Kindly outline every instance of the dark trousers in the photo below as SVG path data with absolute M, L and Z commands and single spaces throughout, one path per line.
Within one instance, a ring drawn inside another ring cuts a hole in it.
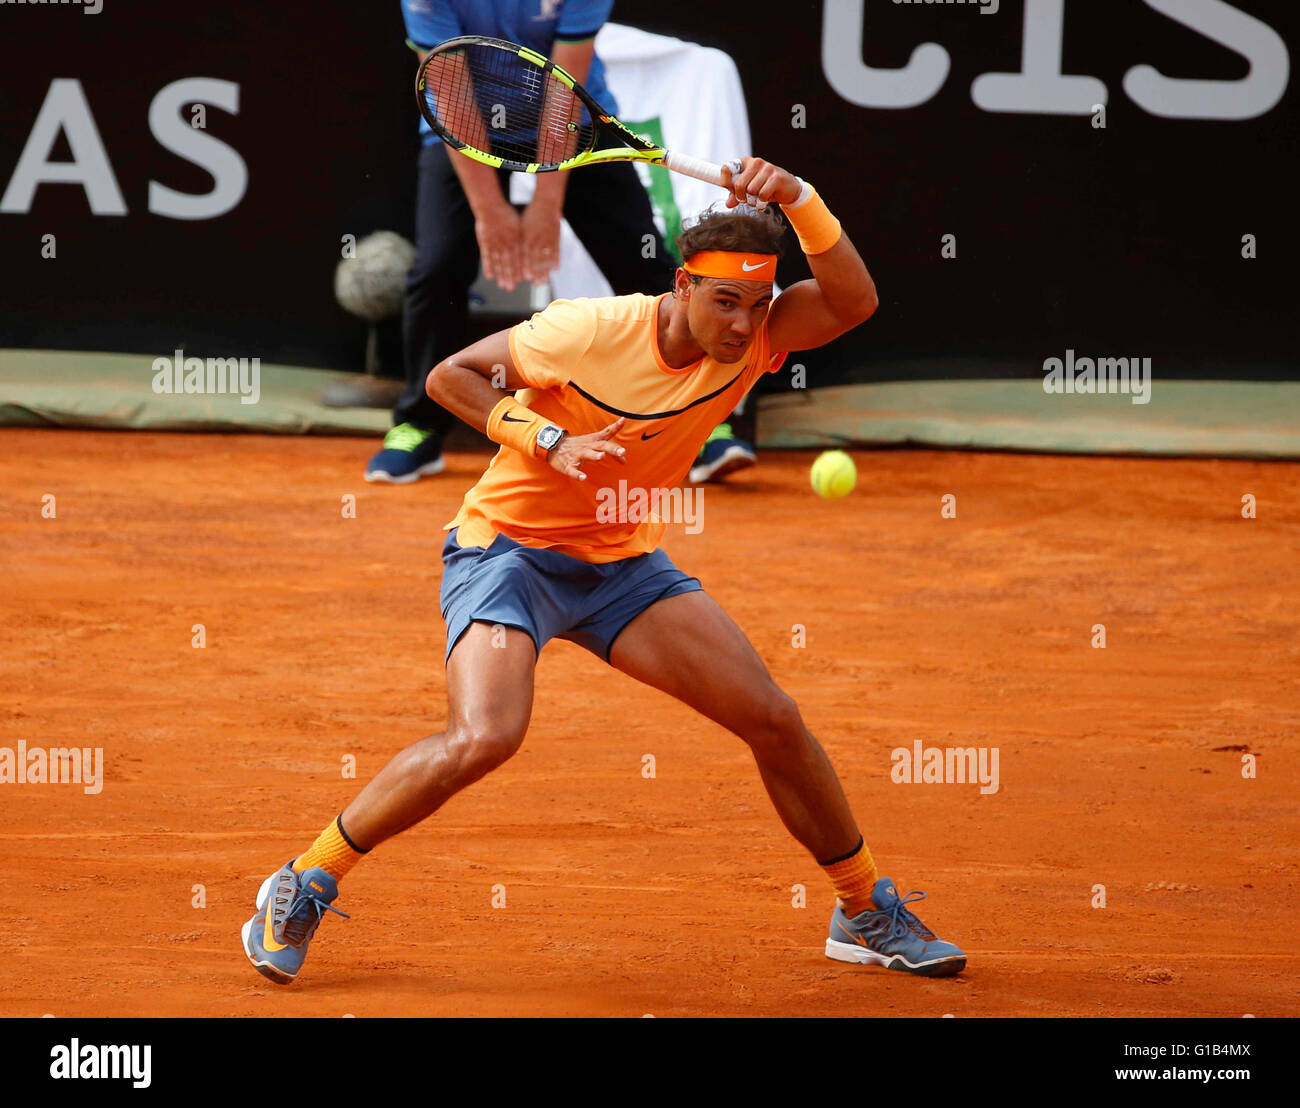
M 445 435 L 456 418 L 427 396 L 424 382 L 435 363 L 465 347 L 468 333 L 468 290 L 478 276 L 480 257 L 471 209 L 442 142 L 424 145 L 419 158 L 416 210 L 416 257 L 407 277 L 403 314 L 403 329 L 406 388 L 394 411 L 394 424 L 406 422 Z M 631 163 L 609 163 L 571 171 L 563 214 L 617 295 L 666 292 L 672 288 L 676 266 L 654 224 L 648 196 Z M 654 236 L 653 257 L 644 257 L 644 235 Z M 501 172 L 502 189 L 507 190 L 509 173 Z

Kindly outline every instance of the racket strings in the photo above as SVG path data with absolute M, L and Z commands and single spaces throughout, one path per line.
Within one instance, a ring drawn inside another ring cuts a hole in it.
M 484 44 L 474 44 L 431 56 L 426 63 L 424 96 L 427 107 L 445 132 L 462 144 L 509 161 L 554 165 L 594 146 L 595 128 L 579 96 L 552 74 L 509 51 Z

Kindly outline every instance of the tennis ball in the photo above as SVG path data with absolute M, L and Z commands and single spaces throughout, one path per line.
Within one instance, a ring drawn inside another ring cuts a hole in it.
M 812 465 L 810 476 L 812 488 L 820 496 L 827 499 L 837 499 L 845 496 L 853 490 L 856 484 L 857 472 L 853 461 L 847 453 L 839 450 L 822 452 Z

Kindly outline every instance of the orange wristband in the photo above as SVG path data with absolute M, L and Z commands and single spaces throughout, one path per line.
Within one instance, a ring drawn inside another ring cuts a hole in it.
M 804 193 L 794 205 L 784 205 L 782 210 L 796 234 L 805 255 L 816 255 L 831 249 L 839 240 L 842 234 L 841 224 L 833 215 L 812 186 L 804 181 Z
M 515 449 L 529 456 L 537 457 L 536 444 L 539 433 L 549 422 L 516 400 L 511 394 L 501 400 L 489 414 L 485 430 L 489 439 L 501 445 Z

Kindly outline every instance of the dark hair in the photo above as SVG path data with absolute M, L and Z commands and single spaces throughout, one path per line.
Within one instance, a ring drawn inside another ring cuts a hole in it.
M 781 240 L 787 224 L 773 205 L 761 211 L 743 204 L 731 209 L 711 207 L 700 214 L 694 223 L 684 229 L 676 241 L 679 255 L 685 262 L 698 252 L 706 250 L 716 250 L 745 253 L 782 254 Z

